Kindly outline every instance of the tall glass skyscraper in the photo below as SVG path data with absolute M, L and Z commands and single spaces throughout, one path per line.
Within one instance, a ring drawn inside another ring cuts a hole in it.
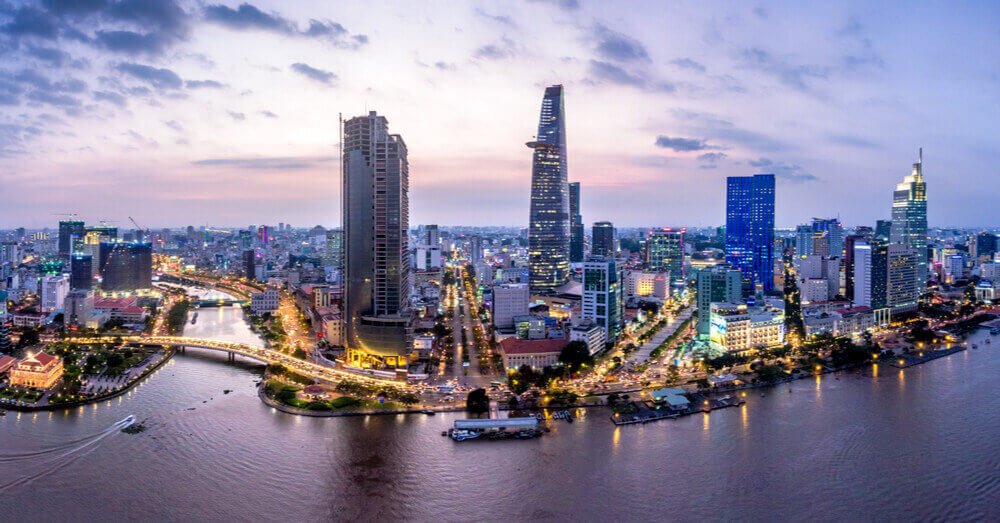
M 916 280 L 916 292 L 921 295 L 926 288 L 927 266 L 927 229 L 926 186 L 922 173 L 922 148 L 918 155 L 918 162 L 913 164 L 911 174 L 898 184 L 893 194 L 892 222 L 890 236 L 890 243 L 905 245 L 912 249 L 916 257 L 916 268 L 914 276 Z
M 752 292 L 758 287 L 765 291 L 773 290 L 773 255 L 775 206 L 775 179 L 773 174 L 759 174 L 751 176 L 735 176 L 727 178 L 727 223 L 726 258 L 729 265 L 742 271 L 745 292 Z
M 613 259 L 614 255 L 614 227 L 612 223 L 607 221 L 594 222 L 592 229 L 592 256 L 605 256 Z
M 569 202 L 571 226 L 570 239 L 570 262 L 582 262 L 584 259 L 584 228 L 582 220 L 580 201 L 580 182 L 573 182 L 569 184 Z
M 400 134 L 389 134 L 387 119 L 373 111 L 366 116 L 359 116 L 343 122 L 342 153 L 343 170 L 342 213 L 344 252 L 343 281 L 345 336 L 349 364 L 358 366 L 396 369 L 397 375 L 405 376 L 411 344 L 409 292 L 408 205 L 408 163 L 406 146 Z
M 569 205 L 563 85 L 557 85 L 546 88 L 542 104 L 537 137 L 535 141 L 526 143 L 528 147 L 534 149 L 528 238 L 529 242 L 529 287 L 533 294 L 549 294 L 568 281 L 570 236 Z

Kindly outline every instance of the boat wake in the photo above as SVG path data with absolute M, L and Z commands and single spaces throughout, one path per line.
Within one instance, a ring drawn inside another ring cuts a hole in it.
M 35 473 L 0 484 L 0 492 L 12 487 L 18 486 L 49 475 L 71 464 L 80 458 L 89 454 L 95 450 L 100 442 L 123 429 L 128 427 L 135 423 L 135 417 L 130 415 L 126 418 L 115 423 L 101 432 L 36 451 L 22 453 L 0 454 L 0 463 L 24 462 L 41 463 L 42 469 Z

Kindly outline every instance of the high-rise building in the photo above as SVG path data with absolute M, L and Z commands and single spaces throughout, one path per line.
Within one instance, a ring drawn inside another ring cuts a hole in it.
M 592 247 L 591 252 L 593 256 L 614 257 L 614 228 L 612 223 L 607 221 L 602 221 L 593 223 L 592 232 Z
M 926 287 L 927 269 L 927 224 L 926 185 L 922 173 L 922 149 L 920 149 L 917 163 L 913 164 L 911 174 L 898 184 L 893 194 L 892 223 L 890 235 L 890 242 L 894 244 L 901 244 L 910 248 L 913 252 L 916 264 L 914 272 L 916 295 L 922 294 Z
M 845 297 L 850 300 L 854 300 L 854 271 L 855 255 L 854 248 L 857 243 L 865 241 L 863 237 L 856 235 L 848 235 L 844 241 L 844 248 L 843 265 L 845 273 Z
M 532 294 L 550 294 L 569 280 L 569 239 L 570 234 L 567 162 L 563 85 L 557 85 L 546 88 L 543 99 L 536 140 L 526 144 L 533 149 L 532 181 L 528 237 L 529 243 L 529 282 Z
M 109 292 L 130 291 L 150 288 L 152 284 L 152 245 L 148 243 L 101 243 L 99 250 L 99 267 L 102 278 L 101 289 Z
M 798 257 L 808 256 L 809 255 L 814 254 L 813 247 L 813 233 L 812 226 L 808 224 L 796 226 L 795 249 L 795 255 Z
M 828 256 L 832 258 L 840 258 L 843 254 L 843 229 L 839 219 L 835 218 L 826 219 L 820 218 L 813 218 L 812 225 L 812 230 L 814 234 L 814 239 L 816 233 L 826 233 L 825 236 L 828 242 L 829 252 L 827 253 L 814 252 L 811 254 L 820 254 Z
M 475 235 L 470 238 L 469 245 L 470 262 L 474 265 L 483 259 L 482 237 Z
M 518 284 L 501 284 L 493 287 L 492 315 L 493 323 L 497 329 L 511 329 L 515 326 L 512 318 L 529 314 L 530 292 L 528 285 L 520 283 Z
M 720 302 L 731 303 L 740 302 L 742 290 L 742 273 L 738 270 L 723 266 L 701 268 L 697 273 L 697 294 L 698 316 L 697 330 L 699 337 L 707 338 L 710 333 L 710 304 Z
M 919 263 L 919 255 L 910 247 L 901 243 L 892 243 L 888 247 L 887 294 L 887 306 L 891 308 L 894 313 L 916 310 L 920 292 L 916 275 Z
M 570 262 L 580 262 L 584 261 L 584 229 L 581 212 L 580 193 L 580 182 L 573 182 L 569 184 L 570 212 L 571 229 L 570 234 Z
M 668 271 L 674 281 L 683 280 L 684 276 L 684 229 L 661 228 L 651 230 L 646 241 L 646 261 L 647 269 L 654 271 Z
M 250 281 L 254 281 L 256 278 L 256 258 L 254 250 L 248 249 L 243 251 L 242 257 L 243 261 L 243 277 Z
M 395 368 L 399 377 L 406 376 L 407 356 L 411 351 L 411 315 L 409 298 L 410 274 L 408 239 L 408 187 L 408 157 L 405 143 L 399 134 L 390 134 L 387 119 L 372 111 L 366 116 L 359 116 L 343 122 L 342 153 L 343 162 L 342 217 L 345 251 L 343 276 L 345 337 L 349 363 L 356 366 Z
M 240 248 L 245 250 L 251 248 L 253 244 L 252 239 L 252 231 L 248 229 L 243 229 L 239 231 L 239 238 Z
M 11 338 L 11 330 L 7 313 L 7 305 L 8 295 L 6 291 L 0 289 L 0 354 L 11 354 L 13 351 L 13 344 Z
M 49 275 L 42 278 L 41 285 L 41 295 L 40 306 L 41 310 L 48 312 L 63 309 L 64 301 L 66 296 L 69 292 L 70 288 L 68 279 L 61 275 Z
M 887 242 L 890 240 L 891 235 L 892 221 L 890 220 L 876 220 L 876 227 L 874 231 L 874 238 L 880 238 Z
M 325 231 L 325 249 L 324 264 L 340 268 L 343 262 L 343 230 L 339 229 L 330 229 Z
M 764 291 L 773 291 L 773 266 L 775 179 L 774 174 L 759 174 L 751 176 L 735 176 L 727 178 L 727 227 L 726 260 L 733 267 L 742 271 L 745 293 L 751 293 L 758 287 Z
M 856 226 L 854 235 L 862 238 L 866 241 L 870 241 L 875 235 L 874 229 L 870 227 L 866 226 Z
M 996 235 L 988 232 L 983 232 L 976 235 L 975 241 L 976 247 L 976 257 L 988 256 L 991 260 L 998 249 L 998 239 Z
M 65 220 L 59 222 L 58 253 L 63 256 L 68 256 L 74 249 L 76 243 L 81 242 L 85 234 L 85 225 L 83 221 L 75 220 Z
M 93 288 L 93 257 L 89 254 L 75 253 L 71 255 L 70 266 L 70 288 L 74 290 L 89 290 Z
M 439 226 L 436 224 L 429 224 L 424 227 L 424 232 L 423 236 L 424 244 L 432 246 L 437 246 L 440 242 L 440 235 Z
M 602 256 L 594 256 L 584 262 L 583 269 L 582 311 L 581 315 L 584 319 L 592 321 L 604 330 L 607 342 L 615 342 L 622 333 L 623 319 L 622 278 L 613 258 Z

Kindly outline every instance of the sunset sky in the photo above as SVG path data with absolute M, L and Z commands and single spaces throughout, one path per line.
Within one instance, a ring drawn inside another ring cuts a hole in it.
M 569 0 L 508 2 L 234 2 L 154 0 L 47 0 L 23 3 L 0 0 L 0 227 L 55 225 L 60 213 L 75 212 L 88 221 L 107 220 L 127 228 L 129 215 L 145 226 L 218 225 L 289 222 L 296 226 L 339 225 L 338 118 L 379 111 L 409 148 L 411 224 L 527 225 L 531 151 L 523 144 L 534 136 L 544 86 L 565 84 L 570 180 L 581 182 L 584 222 L 609 220 L 620 226 L 705 226 L 723 223 L 725 176 L 772 172 L 777 175 L 777 223 L 787 227 L 816 216 L 840 216 L 845 225 L 867 224 L 890 215 L 891 192 L 923 147 L 930 226 L 996 226 L 1000 157 L 1000 6 L 986 2 L 594 2 Z

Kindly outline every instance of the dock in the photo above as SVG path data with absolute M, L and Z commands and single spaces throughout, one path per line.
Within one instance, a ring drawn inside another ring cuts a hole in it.
M 883 360 L 885 363 L 891 366 L 902 369 L 944 357 L 966 350 L 966 346 L 960 346 L 949 349 L 942 349 L 921 351 L 916 353 L 903 354 L 894 356 L 890 359 Z
M 650 422 L 665 419 L 671 419 L 702 412 L 707 413 L 713 410 L 741 405 L 746 402 L 740 397 L 735 395 L 718 398 L 712 398 L 696 393 L 689 394 L 691 401 L 690 405 L 682 409 L 674 409 L 667 406 L 659 406 L 649 402 L 631 402 L 636 409 L 633 413 L 624 414 L 616 413 L 611 416 L 611 421 L 617 425 L 624 425 Z

